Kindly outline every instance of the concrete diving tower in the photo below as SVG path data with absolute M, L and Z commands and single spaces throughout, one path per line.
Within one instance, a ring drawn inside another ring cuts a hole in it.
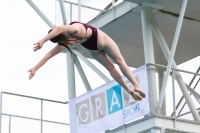
M 192 1 L 180 0 L 152 0 L 127 0 L 115 7 L 90 21 L 89 24 L 99 28 L 110 36 L 117 44 L 128 65 L 136 68 L 144 64 L 153 63 L 164 65 L 168 65 L 167 70 L 170 70 L 172 64 L 173 68 L 175 68 L 180 64 L 200 55 L 199 51 L 200 47 L 199 43 L 200 41 L 199 35 L 200 31 L 200 10 L 198 6 L 200 1 L 196 0 Z M 165 116 L 166 114 L 166 107 L 163 102 L 165 93 L 165 88 L 162 84 L 166 84 L 167 77 L 163 72 L 157 73 L 165 78 L 159 79 L 161 83 L 159 87 L 160 92 L 159 99 L 157 99 L 157 95 L 155 75 L 156 71 L 155 67 L 149 66 L 148 69 L 149 85 L 149 89 L 150 115 L 138 121 L 136 121 L 125 126 L 113 130 L 108 132 L 122 133 L 127 132 L 125 133 L 147 132 L 151 133 L 178 132 L 200 132 L 200 118 L 198 113 L 190 96 L 186 86 L 179 72 L 175 72 L 175 78 L 179 85 L 193 116 L 194 121 L 173 118 Z M 86 57 L 90 57 L 86 53 L 82 52 Z M 172 131 L 171 129 L 177 129 Z

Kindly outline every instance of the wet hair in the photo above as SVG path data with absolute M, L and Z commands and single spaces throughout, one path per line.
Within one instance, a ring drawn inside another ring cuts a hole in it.
M 58 44 L 67 48 L 71 53 L 72 55 L 72 52 L 68 46 L 66 45 L 64 41 L 61 40 L 65 37 L 65 36 L 61 34 L 58 35 L 53 38 L 49 40 L 54 43 L 58 43 Z M 51 29 L 48 31 L 48 35 L 52 30 L 54 29 Z

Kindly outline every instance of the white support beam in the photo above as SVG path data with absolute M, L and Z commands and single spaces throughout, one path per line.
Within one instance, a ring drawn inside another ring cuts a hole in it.
M 53 26 L 54 26 L 52 22 L 51 24 L 51 22 L 42 12 L 31 0 L 26 0 L 27 2 L 38 14 L 46 23 L 51 29 Z
M 82 80 L 84 84 L 86 89 L 88 92 L 92 90 L 90 85 L 87 79 L 87 77 L 86 77 L 81 65 L 76 55 L 75 58 L 75 64 L 79 73 Z
M 162 88 L 160 95 L 159 101 L 158 112 L 160 111 L 164 97 L 167 83 L 171 68 L 174 56 L 176 49 L 176 48 L 178 41 L 179 37 L 182 24 L 184 16 L 187 3 L 187 0 L 183 0 L 183 3 L 181 8 L 180 15 L 178 20 L 177 27 L 175 33 L 174 39 L 172 45 L 172 47 L 170 55 L 168 62 L 167 68 L 163 83 Z
M 84 62 L 95 72 L 106 82 L 110 82 L 111 80 L 104 74 L 95 66 L 87 59 L 79 52 L 77 50 L 73 49 L 72 48 L 72 52 L 76 55 Z
M 67 23 L 67 19 L 66 15 L 65 8 L 63 0 L 59 0 L 61 12 L 63 21 L 63 24 L 66 25 Z
M 145 60 L 145 64 L 151 63 L 155 63 L 154 52 L 153 44 L 153 40 L 152 33 L 151 24 L 150 9 L 147 7 L 143 7 L 141 10 L 141 14 L 142 26 L 143 38 L 144 48 Z
M 115 8 L 115 13 L 114 15 L 112 10 L 108 10 L 104 15 L 100 16 L 94 20 L 93 20 L 87 23 L 90 24 L 88 25 L 95 26 L 96 28 L 100 28 L 114 20 L 116 19 L 114 18 L 118 18 L 126 13 L 130 12 L 136 5 L 136 4 L 128 2 L 125 2 L 125 1 L 116 7 Z
M 141 10 L 142 29 L 143 37 L 145 60 L 145 64 L 152 63 L 154 64 L 155 62 L 154 54 L 153 41 L 152 34 L 151 23 L 150 10 L 148 7 L 143 7 Z M 153 66 L 149 66 L 147 67 L 148 77 L 149 99 L 150 113 L 155 113 L 157 105 L 158 100 L 157 99 L 157 89 L 156 82 L 155 71 L 155 67 Z
M 75 78 L 74 63 L 74 54 L 70 54 L 72 53 L 68 51 L 66 52 L 67 60 L 67 73 L 68 87 L 68 96 L 69 100 L 76 97 Z

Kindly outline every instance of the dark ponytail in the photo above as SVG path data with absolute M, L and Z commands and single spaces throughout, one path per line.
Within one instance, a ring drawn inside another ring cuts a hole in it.
M 66 45 L 65 44 L 63 41 L 61 41 L 65 36 L 61 34 L 58 35 L 53 38 L 49 40 L 54 43 L 58 43 L 58 44 L 67 48 L 71 53 L 72 55 L 72 52 L 68 46 Z M 54 29 L 50 29 L 48 32 L 48 35 L 52 30 Z
M 72 52 L 68 46 L 66 45 L 65 44 L 63 41 L 59 41 L 58 44 L 67 48 L 71 53 L 72 56 Z

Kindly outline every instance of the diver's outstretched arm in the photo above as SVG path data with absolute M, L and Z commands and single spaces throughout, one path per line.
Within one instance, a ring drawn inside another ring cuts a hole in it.
M 35 74 L 37 70 L 41 67 L 51 58 L 57 54 L 63 51 L 65 48 L 66 47 L 58 45 L 56 46 L 50 51 L 41 59 L 37 65 L 29 70 L 27 71 L 31 73 L 29 75 L 29 80 L 31 80 Z

